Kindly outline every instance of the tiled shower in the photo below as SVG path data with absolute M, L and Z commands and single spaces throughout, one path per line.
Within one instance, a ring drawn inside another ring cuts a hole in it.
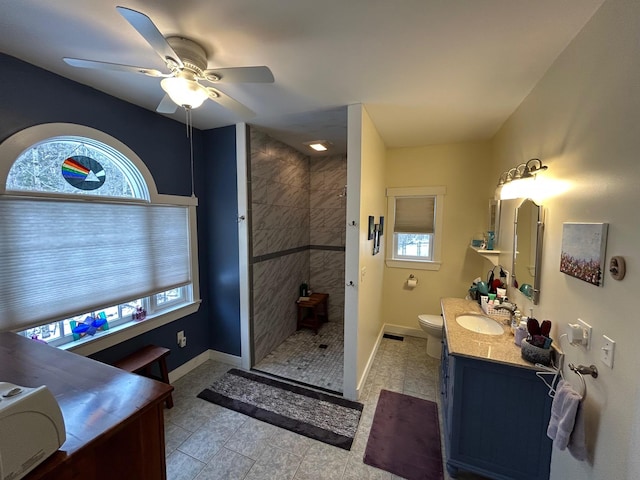
M 343 322 L 344 305 L 344 263 L 346 219 L 346 155 L 310 157 L 274 139 L 254 127 L 250 127 L 250 160 L 248 164 L 248 196 L 250 223 L 251 321 L 253 352 L 252 365 L 257 363 L 296 331 L 297 308 L 296 301 L 299 295 L 299 285 L 305 281 L 313 291 L 329 294 L 329 321 Z

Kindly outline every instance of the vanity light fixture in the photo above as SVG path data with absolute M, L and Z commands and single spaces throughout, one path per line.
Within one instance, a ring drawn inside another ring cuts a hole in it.
M 500 177 L 497 186 L 496 197 L 503 200 L 516 198 L 533 196 L 535 192 L 535 185 L 533 182 L 539 172 L 548 168 L 542 164 L 541 160 L 537 158 L 533 158 L 528 161 L 506 171 Z
M 546 170 L 548 167 L 542 164 L 541 160 L 537 158 L 533 158 L 525 163 L 522 163 L 515 167 L 503 173 L 500 177 L 497 185 L 500 187 L 512 181 L 517 180 L 535 177 L 538 172 L 542 170 Z
M 542 170 L 546 170 L 548 167 L 542 164 L 541 160 L 537 158 L 533 158 L 526 162 L 525 166 L 522 172 L 521 178 L 527 178 L 534 177 L 538 172 Z

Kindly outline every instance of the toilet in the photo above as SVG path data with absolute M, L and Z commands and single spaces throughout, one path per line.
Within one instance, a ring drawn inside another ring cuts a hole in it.
M 423 331 L 427 332 L 427 354 L 431 357 L 440 359 L 442 346 L 441 345 L 443 324 L 443 320 L 440 315 L 420 314 L 418 317 L 419 324 Z

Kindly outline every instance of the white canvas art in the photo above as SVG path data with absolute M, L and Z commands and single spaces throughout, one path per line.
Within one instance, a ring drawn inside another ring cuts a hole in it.
M 564 223 L 560 267 L 561 272 L 597 286 L 602 285 L 605 256 L 608 223 Z

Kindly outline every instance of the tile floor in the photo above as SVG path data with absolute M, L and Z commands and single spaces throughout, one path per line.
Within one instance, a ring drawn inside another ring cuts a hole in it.
M 344 322 L 331 321 L 323 324 L 316 335 L 311 329 L 304 328 L 295 332 L 258 364 L 253 369 L 306 384 L 316 386 L 333 392 L 342 393 L 343 389 L 344 339 Z
M 383 338 L 359 401 L 365 405 L 352 450 L 348 451 L 322 443 L 257 420 L 197 398 L 198 393 L 231 367 L 218 362 L 208 361 L 174 383 L 174 409 L 165 410 L 167 473 L 168 480 L 210 480 L 214 479 L 247 480 L 267 479 L 288 480 L 334 479 L 338 480 L 395 479 L 399 477 L 369 466 L 362 461 L 379 394 L 382 389 L 392 390 L 434 401 L 439 401 L 438 376 L 439 361 L 426 356 L 426 340 L 406 336 L 404 342 Z M 458 479 L 478 479 L 481 477 L 459 474 Z

